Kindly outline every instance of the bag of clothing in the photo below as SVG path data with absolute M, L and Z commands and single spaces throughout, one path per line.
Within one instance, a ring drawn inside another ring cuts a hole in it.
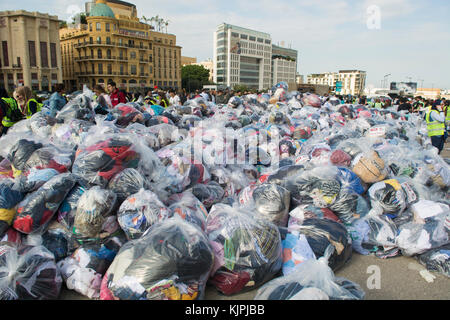
M 29 194 L 17 205 L 17 213 L 12 225 L 16 230 L 26 234 L 43 232 L 46 228 L 61 204 L 72 189 L 76 182 L 76 177 L 70 173 L 63 173 L 52 178 L 36 191 Z
M 169 199 L 171 203 L 168 207 L 169 213 L 169 218 L 177 215 L 188 222 L 192 223 L 200 227 L 204 232 L 206 229 L 206 224 L 208 213 L 206 208 L 201 201 L 198 200 L 192 193 L 188 192 L 183 193 L 174 195 Z
M 62 203 L 58 210 L 57 221 L 64 227 L 68 230 L 72 230 L 77 209 L 80 198 L 82 194 L 86 192 L 87 189 L 77 184 L 76 184 L 69 193 L 65 199 Z
M 0 180 L 0 238 L 3 237 L 12 224 L 14 218 L 16 214 L 16 206 L 24 199 L 25 195 L 19 188 L 12 180 Z
M 0 242 L 0 300 L 55 300 L 59 298 L 62 284 L 62 279 L 59 271 L 56 265 L 54 255 L 43 246 L 18 245 L 8 242 Z
M 200 200 L 207 209 L 209 209 L 215 204 L 220 202 L 223 198 L 225 194 L 224 190 L 216 181 L 211 181 L 206 184 L 195 184 L 191 189 L 185 190 L 192 193 L 196 198 Z
M 282 269 L 282 251 L 281 236 L 277 227 L 269 221 L 249 212 L 235 209 L 225 204 L 216 204 L 211 209 L 207 221 L 207 234 L 214 251 L 215 261 L 209 282 L 220 292 L 226 295 L 230 295 L 251 290 L 270 280 Z
M 83 193 L 78 201 L 77 208 L 74 220 L 73 233 L 75 238 L 81 241 L 88 241 L 93 240 L 94 242 L 98 241 L 115 233 L 119 228 L 117 221 L 117 217 L 115 214 L 117 197 L 115 193 L 109 190 L 102 189 L 98 186 L 95 186 Z
M 92 299 L 96 299 L 100 298 L 100 291 L 102 279 L 121 247 L 127 240 L 124 236 L 120 236 L 111 238 L 104 243 L 87 244 L 83 245 L 74 251 L 72 255 L 58 262 L 57 265 L 61 273 L 63 279 L 66 285 L 69 290 L 74 290 L 79 293 Z
M 310 246 L 316 257 L 320 257 L 324 255 L 326 248 L 331 244 L 335 249 L 328 260 L 331 269 L 335 271 L 343 267 L 346 263 L 350 261 L 352 254 L 352 241 L 345 226 L 342 224 L 329 219 L 313 219 L 305 219 L 303 223 L 295 226 L 291 224 L 289 228 L 290 232 L 295 231 L 305 236 Z
M 373 183 L 381 181 L 387 176 L 387 172 L 385 169 L 385 164 L 384 160 L 380 158 L 379 154 L 375 151 L 365 154 L 363 153 L 355 157 L 352 162 L 351 169 L 363 182 L 368 183 Z
M 14 176 L 17 177 L 21 175 L 26 166 L 28 160 L 35 151 L 43 147 L 43 144 L 28 140 L 24 139 L 20 139 L 13 145 L 8 154 L 7 158 L 11 164 L 11 166 L 14 172 Z
M 144 178 L 136 169 L 131 168 L 127 168 L 122 171 L 116 175 L 110 180 L 107 188 L 112 191 L 117 195 L 117 200 L 119 204 L 121 203 L 130 196 L 137 193 L 146 186 Z
M 128 239 L 131 240 L 140 238 L 151 226 L 158 222 L 168 218 L 169 214 L 169 209 L 161 202 L 156 194 L 148 190 L 141 189 L 139 192 L 128 197 L 121 205 L 118 212 L 117 217 L 118 222 L 121 228 L 125 233 Z
M 446 244 L 446 245 L 426 251 L 426 252 L 417 256 L 419 262 L 425 266 L 428 270 L 433 272 L 437 272 L 446 276 L 450 278 L 450 244 Z
M 105 300 L 111 299 L 130 300 L 188 300 L 203 299 L 206 282 L 209 277 L 214 261 L 214 254 L 206 236 L 199 228 L 177 217 L 173 217 L 156 224 L 147 231 L 141 238 L 127 242 L 123 245 L 105 274 L 102 283 L 100 299 Z
M 254 300 L 363 300 L 366 294 L 359 285 L 351 281 L 344 278 L 339 278 L 334 275 L 333 271 L 329 266 L 329 259 L 335 249 L 331 244 L 326 249 L 323 256 L 318 259 L 310 259 L 298 265 L 289 275 L 277 278 L 267 283 L 258 290 Z
M 257 214 L 266 219 L 267 219 L 279 227 L 286 227 L 289 218 L 290 198 L 290 192 L 286 189 L 278 185 L 267 183 L 259 186 L 254 190 L 252 194 Z

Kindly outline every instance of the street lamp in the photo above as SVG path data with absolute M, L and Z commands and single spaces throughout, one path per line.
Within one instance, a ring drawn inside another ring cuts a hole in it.
M 384 85 L 387 89 L 388 88 L 387 79 L 391 74 L 388 74 L 384 76 Z

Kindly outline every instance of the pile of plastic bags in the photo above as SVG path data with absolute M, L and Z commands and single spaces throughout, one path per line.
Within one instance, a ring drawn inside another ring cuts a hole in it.
M 256 299 L 364 299 L 364 292 L 356 283 L 334 276 L 334 272 L 352 261 L 352 254 L 373 255 L 385 259 L 402 255 L 415 257 L 430 270 L 449 276 L 450 167 L 437 153 L 427 136 L 426 125 L 419 115 L 370 108 L 360 105 L 343 105 L 333 98 L 288 91 L 286 83 L 280 83 L 268 94 L 233 97 L 227 104 L 217 105 L 197 96 L 180 107 L 159 108 L 139 102 L 119 105 L 109 111 L 98 107 L 88 89 L 71 101 L 54 117 L 43 111 L 15 125 L 0 141 L 0 297 L 4 299 L 58 299 L 62 285 L 92 299 L 148 299 L 183 300 L 204 299 L 207 285 L 226 296 L 258 289 Z

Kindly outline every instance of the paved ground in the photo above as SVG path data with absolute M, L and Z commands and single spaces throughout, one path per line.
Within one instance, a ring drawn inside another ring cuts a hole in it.
M 365 300 L 450 300 L 450 278 L 437 273 L 431 273 L 436 277 L 432 282 L 428 282 L 421 276 L 420 271 L 426 269 L 413 257 L 408 257 L 402 256 L 384 260 L 373 256 L 364 256 L 354 252 L 350 261 L 341 269 L 336 272 L 336 276 L 346 278 L 359 284 L 366 293 Z M 207 287 L 205 298 L 208 300 L 253 300 L 257 290 L 229 297 L 221 295 L 212 287 Z M 60 298 L 62 300 L 87 300 L 89 299 L 70 290 L 64 289 Z M 373 282 L 368 278 L 374 275 L 372 269 L 379 270 L 380 280 L 380 284 L 379 288 L 368 288 Z M 447 143 L 444 150 L 441 155 L 444 158 L 450 158 L 450 143 Z

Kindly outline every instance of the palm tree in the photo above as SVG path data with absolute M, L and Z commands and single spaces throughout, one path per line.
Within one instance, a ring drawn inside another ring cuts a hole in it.
M 165 21 L 166 33 L 168 33 L 168 27 L 170 20 L 167 20 Z

